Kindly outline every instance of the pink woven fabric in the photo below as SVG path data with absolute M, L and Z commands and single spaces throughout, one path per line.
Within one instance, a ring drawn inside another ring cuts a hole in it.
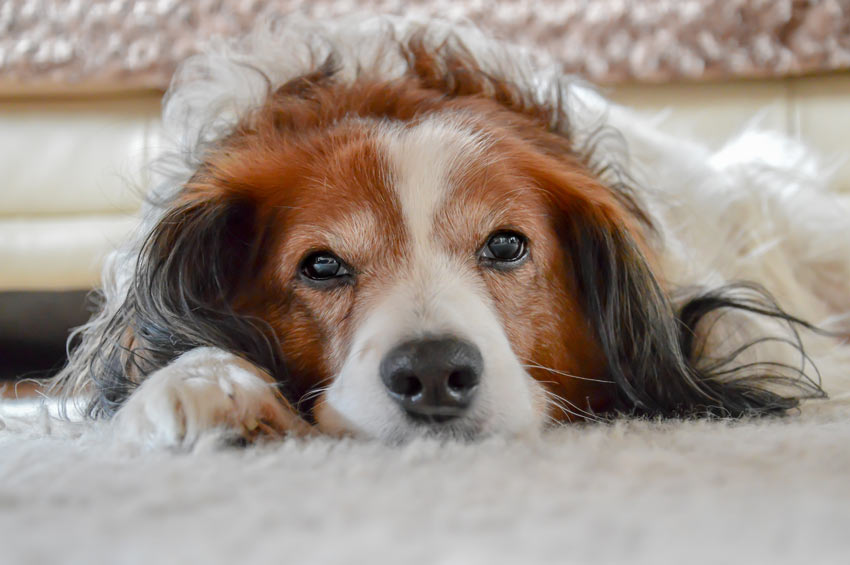
M 736 77 L 782 76 L 850 68 L 850 0 L 315 0 L 5 0 L 0 3 L 0 92 L 55 91 L 96 89 L 165 88 L 178 62 L 200 49 L 212 35 L 238 35 L 249 29 L 261 13 L 298 10 L 319 17 L 366 11 L 440 16 L 448 19 L 465 18 L 508 40 L 550 51 L 562 63 L 565 70 L 604 84 L 632 81 L 700 80 Z

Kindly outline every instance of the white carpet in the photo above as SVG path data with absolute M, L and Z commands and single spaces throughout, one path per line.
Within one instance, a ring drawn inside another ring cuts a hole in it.
M 817 410 L 779 420 L 731 424 L 699 422 L 659 423 L 637 422 L 564 428 L 548 433 L 539 441 L 491 441 L 468 445 L 422 441 L 399 448 L 349 440 L 313 439 L 245 449 L 215 449 L 210 441 L 190 453 L 140 453 L 112 441 L 103 428 L 65 425 L 11 416 L 11 406 L 0 407 L 0 513 L 0 563 L 160 564 L 367 563 L 499 564 L 504 563 L 850 563 L 850 409 L 846 403 L 821 403 Z

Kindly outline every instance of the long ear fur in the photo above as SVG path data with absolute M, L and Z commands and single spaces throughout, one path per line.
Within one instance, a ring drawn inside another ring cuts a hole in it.
M 164 366 L 182 353 L 200 346 L 213 346 L 237 353 L 276 376 L 284 377 L 285 368 L 272 338 L 272 332 L 263 321 L 233 311 L 233 298 L 238 289 L 255 275 L 260 267 L 263 234 L 251 202 L 217 196 L 209 198 L 193 198 L 172 207 L 157 224 L 143 245 L 126 300 L 112 317 L 89 361 L 87 372 L 95 386 L 96 394 L 88 408 L 90 415 L 112 415 L 148 373 Z
M 715 415 L 732 417 L 783 412 L 797 405 L 800 398 L 824 395 L 819 386 L 805 375 L 808 360 L 793 325 L 812 326 L 783 312 L 764 290 L 752 285 L 735 285 L 694 296 L 675 312 L 671 301 L 654 276 L 647 261 L 625 223 L 619 223 L 599 211 L 574 207 L 564 215 L 559 228 L 561 240 L 573 266 L 585 312 L 594 327 L 608 363 L 608 371 L 617 388 L 615 404 L 618 411 L 653 416 Z M 784 340 L 770 336 L 758 336 L 720 359 L 707 360 L 701 346 L 704 341 L 695 339 L 700 321 L 724 310 L 733 310 L 788 322 L 796 340 L 787 342 L 799 350 L 805 366 L 797 368 L 768 360 L 760 363 L 738 362 L 740 355 L 748 349 L 768 340 Z

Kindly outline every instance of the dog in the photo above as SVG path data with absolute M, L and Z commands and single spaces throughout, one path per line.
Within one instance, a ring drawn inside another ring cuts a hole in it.
M 423 435 L 470 439 L 493 435 L 524 436 L 561 423 L 604 420 L 623 415 L 658 417 L 737 417 L 783 414 L 806 400 L 846 391 L 850 352 L 850 244 L 848 199 L 830 191 L 820 165 L 802 146 L 777 134 L 747 131 L 716 153 L 662 132 L 651 122 L 614 104 L 543 56 L 494 40 L 468 25 L 385 17 L 316 22 L 290 16 L 274 20 L 241 40 L 225 42 L 185 62 L 176 75 L 164 104 L 164 126 L 176 145 L 162 156 L 137 234 L 107 262 L 100 311 L 75 336 L 70 361 L 54 383 L 64 398 L 84 399 L 90 417 L 113 417 L 117 431 L 151 445 L 186 446 L 215 429 L 250 440 L 285 433 L 351 435 L 396 442 Z

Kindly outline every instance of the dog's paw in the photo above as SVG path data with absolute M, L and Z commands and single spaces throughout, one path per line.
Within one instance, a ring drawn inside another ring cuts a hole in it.
M 270 376 L 249 362 L 225 351 L 213 348 L 198 348 L 184 354 L 168 365 L 152 374 L 134 391 L 115 417 L 115 431 L 121 439 L 155 447 L 183 447 L 193 445 L 205 432 L 218 431 L 229 437 L 252 441 L 261 435 L 277 436 L 287 433 L 308 433 L 309 427 L 295 412 L 279 392 Z

